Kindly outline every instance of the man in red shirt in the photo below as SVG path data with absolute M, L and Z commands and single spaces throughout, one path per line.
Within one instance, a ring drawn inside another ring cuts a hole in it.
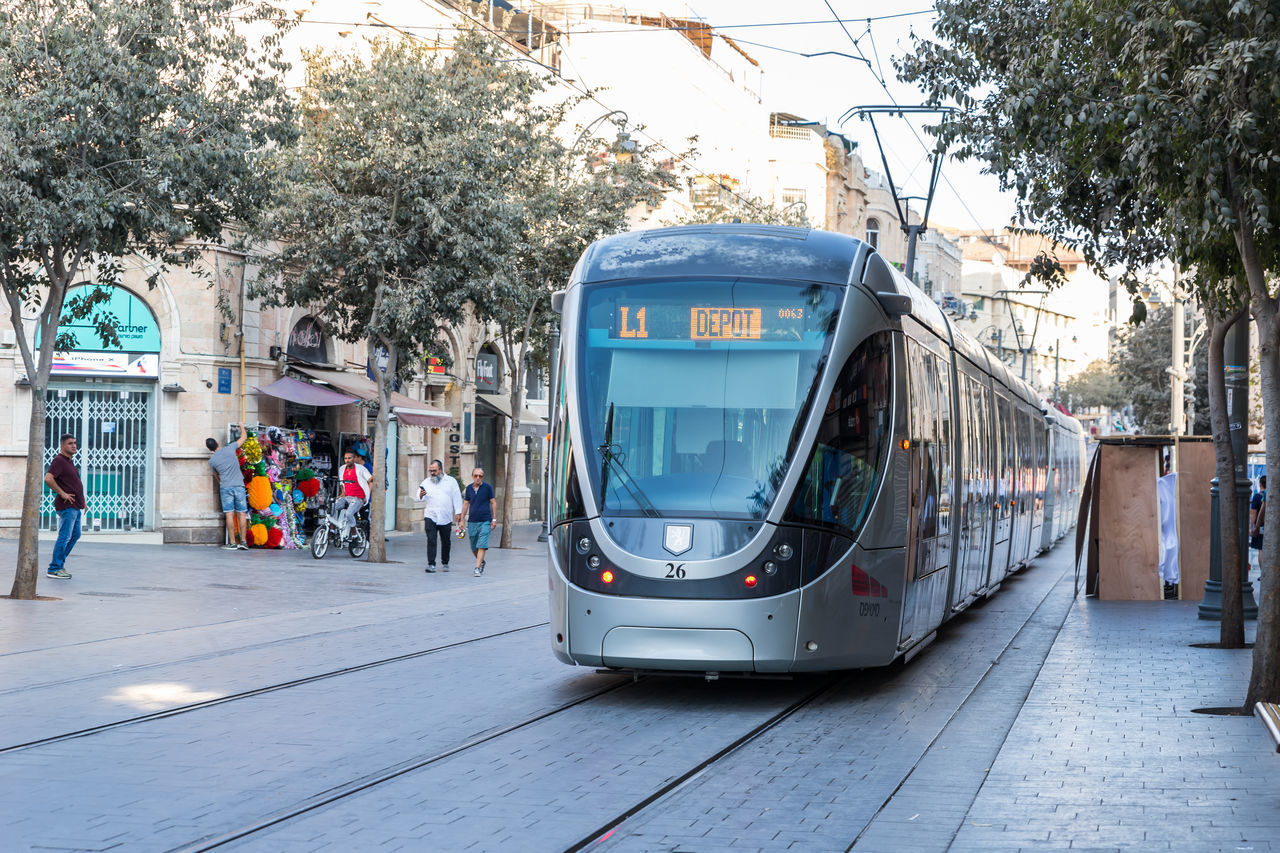
M 341 538 L 346 539 L 350 530 L 355 524 L 356 515 L 371 496 L 371 476 L 363 464 L 358 464 L 353 451 L 345 451 L 344 456 L 344 463 L 339 472 L 339 496 L 333 506 L 333 514 L 338 518 Z
M 53 505 L 58 516 L 58 536 L 46 574 L 51 578 L 68 579 L 73 576 L 64 569 L 65 562 L 81 533 L 81 513 L 86 507 L 84 489 L 78 472 L 72 460 L 77 450 L 77 440 L 72 434 L 65 434 L 60 437 L 60 449 L 51 462 L 45 476 L 45 482 L 57 495 Z

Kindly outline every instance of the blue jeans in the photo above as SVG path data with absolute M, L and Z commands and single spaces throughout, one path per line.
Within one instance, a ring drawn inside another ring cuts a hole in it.
M 63 569 L 66 560 L 81 534 L 81 510 L 74 508 L 69 508 L 57 511 L 58 519 L 58 534 L 49 566 L 47 572 L 55 572 Z

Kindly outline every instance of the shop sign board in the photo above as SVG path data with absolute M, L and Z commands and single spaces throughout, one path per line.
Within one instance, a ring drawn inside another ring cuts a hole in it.
M 323 332 L 319 322 L 314 317 L 304 317 L 297 322 L 290 333 L 286 350 L 288 356 L 312 364 L 323 364 L 327 363 L 325 343 Z
M 51 373 L 61 375 L 112 376 L 153 379 L 158 378 L 159 366 L 158 354 L 151 353 L 103 352 L 54 352 Z
M 498 392 L 497 376 L 498 360 L 496 354 L 482 353 L 476 356 L 475 363 L 476 385 L 477 390 L 481 392 Z
M 95 306 L 90 316 L 75 320 L 66 319 L 58 326 L 58 336 L 69 335 L 75 340 L 72 349 L 96 352 L 156 353 L 160 351 L 161 338 L 159 326 L 150 309 L 143 300 L 124 288 L 106 287 L 110 294 L 108 300 Z M 120 342 L 116 345 L 105 345 L 99 336 L 93 323 L 94 316 L 111 314 L 115 321 L 115 330 Z M 67 296 L 68 303 L 79 296 L 86 295 L 93 285 L 82 285 L 69 289 Z M 38 334 L 35 345 L 39 346 Z
M 220 367 L 218 370 L 218 393 L 223 394 L 231 394 L 232 372 L 230 368 Z

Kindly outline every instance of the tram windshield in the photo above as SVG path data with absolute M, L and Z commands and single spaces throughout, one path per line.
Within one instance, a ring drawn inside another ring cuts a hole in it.
M 760 518 L 766 515 L 788 466 L 793 437 L 803 421 L 828 352 L 838 310 L 840 289 L 829 285 L 729 281 L 665 282 L 587 286 L 579 338 L 580 400 L 592 485 L 604 514 Z

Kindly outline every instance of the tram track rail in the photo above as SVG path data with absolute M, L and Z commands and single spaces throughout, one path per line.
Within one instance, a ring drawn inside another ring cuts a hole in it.
M 315 683 L 384 666 L 400 663 L 470 645 L 544 627 L 550 623 L 544 621 L 402 654 L 233 693 L 224 696 L 104 723 L 17 744 L 0 747 L 0 755 L 15 753 L 176 716 Z
M 846 674 L 828 676 L 816 687 L 761 723 L 755 726 L 733 741 L 625 810 L 585 836 L 564 849 L 565 853 L 577 853 L 604 843 L 629 821 L 642 815 L 648 809 L 697 779 L 717 764 L 766 734 L 799 712 L 846 683 L 851 676 Z
M 620 680 L 553 708 L 540 712 L 472 738 L 462 743 L 429 755 L 412 758 L 367 774 L 334 787 L 240 827 L 215 835 L 211 835 L 187 844 L 169 849 L 166 853 L 199 853 L 216 849 L 302 816 L 310 812 L 345 799 L 516 732 L 613 692 L 634 687 L 648 676 L 643 676 L 635 679 Z
M 203 853 L 251 838 L 255 835 L 440 762 L 452 758 L 619 691 L 633 689 L 655 677 L 671 673 L 637 673 L 619 672 L 620 679 L 575 699 L 474 737 L 464 742 L 437 752 L 404 760 L 327 789 L 292 805 L 235 828 L 168 849 L 167 853 Z M 851 674 L 844 673 L 825 677 L 814 687 L 738 737 L 624 810 L 616 816 L 565 848 L 567 852 L 585 850 L 605 841 L 621 826 L 711 769 L 717 764 L 847 682 Z

